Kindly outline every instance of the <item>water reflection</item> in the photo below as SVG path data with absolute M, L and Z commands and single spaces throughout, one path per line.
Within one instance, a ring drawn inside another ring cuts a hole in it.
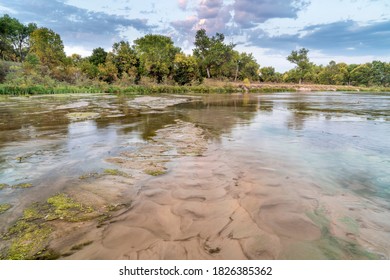
M 172 124 L 178 119 L 195 123 L 206 130 L 210 139 L 219 143 L 223 136 L 230 135 L 234 141 L 229 144 L 233 147 L 240 141 L 248 141 L 242 145 L 255 150 L 261 148 L 261 158 L 300 158 L 311 177 L 323 177 L 323 180 L 361 192 L 363 190 L 382 195 L 389 192 L 389 161 L 385 159 L 390 153 L 388 144 L 390 140 L 388 119 L 390 115 L 390 97 L 386 95 L 354 95 L 339 93 L 278 93 L 257 95 L 249 94 L 223 95 L 209 95 L 201 97 L 198 101 L 174 106 L 164 111 L 144 112 L 133 108 L 128 104 L 131 97 L 106 95 L 60 96 L 25 98 L 8 98 L 0 104 L 0 183 L 13 184 L 24 180 L 39 180 L 46 176 L 61 176 L 61 174 L 79 174 L 104 167 L 104 158 L 109 154 L 115 154 L 137 142 L 146 140 L 155 135 L 156 131 L 168 124 Z M 94 120 L 75 122 L 70 121 L 66 114 L 73 112 L 92 112 L 99 113 L 100 117 Z M 347 174 L 351 179 L 346 179 L 340 173 Z M 239 135 L 233 137 L 235 131 L 240 131 Z M 24 157 L 20 163 L 15 159 Z M 326 170 L 323 175 L 317 170 Z

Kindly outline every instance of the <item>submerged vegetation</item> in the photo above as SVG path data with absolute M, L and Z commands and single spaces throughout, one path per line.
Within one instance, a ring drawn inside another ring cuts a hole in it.
M 261 83 L 322 84 L 337 86 L 358 86 L 360 91 L 368 87 L 383 91 L 387 91 L 390 84 L 390 63 L 378 61 L 362 64 L 349 64 L 330 61 L 328 65 L 316 65 L 308 59 L 308 50 L 304 48 L 292 52 L 286 59 L 297 66 L 293 69 L 281 74 L 276 72 L 274 67 L 261 67 L 252 54 L 237 51 L 234 44 L 226 43 L 224 34 L 218 33 L 210 37 L 204 29 L 197 30 L 194 40 L 194 49 L 191 55 L 186 54 L 167 36 L 152 34 L 134 40 L 132 44 L 126 41 L 114 43 L 111 50 L 107 51 L 100 47 L 95 48 L 89 57 L 82 57 L 78 54 L 66 56 L 60 35 L 49 29 L 32 23 L 25 25 L 5 14 L 0 20 L 1 24 L 0 35 L 1 40 L 0 51 L 0 94 L 42 94 L 65 93 L 134 93 L 138 94 L 195 92 L 196 93 L 227 93 L 241 91 L 295 90 L 297 86 L 269 86 L 253 87 L 249 85 Z M 204 82 L 211 79 L 222 81 L 224 86 L 204 86 Z
M 311 245 L 314 247 L 318 247 L 323 255 L 328 259 L 334 259 L 332 260 L 343 259 L 380 259 L 380 256 L 374 253 L 369 252 L 362 247 L 358 244 L 335 236 L 331 232 L 331 225 L 330 221 L 326 215 L 326 211 L 322 208 L 318 208 L 311 212 L 307 213 L 307 215 L 321 230 L 321 237 L 319 240 L 313 241 Z M 354 234 L 358 234 L 358 226 L 356 225 L 356 221 L 349 217 L 344 217 L 339 221 L 348 227 L 346 228 Z

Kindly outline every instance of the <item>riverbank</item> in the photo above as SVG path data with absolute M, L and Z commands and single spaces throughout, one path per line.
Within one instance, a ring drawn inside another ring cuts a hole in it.
M 110 85 L 106 84 L 90 86 L 78 86 L 70 85 L 48 86 L 43 85 L 23 86 L 16 86 L 0 84 L 0 95 L 24 95 L 47 94 L 85 93 L 104 93 L 127 94 L 136 94 L 183 93 L 197 93 L 201 94 L 214 93 L 225 93 L 248 92 L 254 93 L 271 92 L 304 91 L 302 92 L 317 91 L 337 91 L 360 92 L 390 92 L 390 88 L 378 87 L 359 87 L 355 86 L 335 85 L 303 84 L 271 83 L 253 83 L 225 82 L 211 79 L 205 80 L 203 84 L 188 86 L 166 85 L 158 84 L 142 85 L 122 86 Z

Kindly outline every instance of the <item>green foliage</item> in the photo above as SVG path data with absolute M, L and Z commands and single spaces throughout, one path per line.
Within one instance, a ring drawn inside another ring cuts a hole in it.
M 198 67 L 196 60 L 193 56 L 188 56 L 182 53 L 178 53 L 180 54 L 176 54 L 174 61 L 174 68 L 173 79 L 180 85 L 190 84 L 191 83 L 200 78 Z
M 114 55 L 111 53 L 109 53 L 106 58 L 106 62 L 103 64 L 99 64 L 98 67 L 98 76 L 99 80 L 109 83 L 113 83 L 114 81 L 118 80 L 118 70 L 116 66 L 115 67 Z
M 37 28 L 36 24 L 31 23 L 27 25 L 23 25 L 20 21 L 15 18 L 12 18 L 7 14 L 0 18 L 0 54 L 2 59 L 17 61 L 23 61 L 29 49 L 29 42 L 30 34 Z
M 261 67 L 259 73 L 260 71 L 260 81 L 265 82 L 280 82 L 282 77 L 281 78 L 281 74 L 276 72 L 274 67 Z
M 180 52 L 179 48 L 175 47 L 171 38 L 165 36 L 149 34 L 145 36 L 134 41 L 135 45 L 135 49 L 141 64 L 141 72 L 147 76 L 152 77 L 155 79 L 157 83 L 161 83 L 164 79 L 171 75 L 173 71 L 173 63 L 176 54 Z
M 94 49 L 93 50 L 91 55 L 88 59 L 89 62 L 94 65 L 97 66 L 100 64 L 104 64 L 106 62 L 107 54 L 108 54 L 103 48 L 99 47 Z
M 140 61 L 137 55 L 135 49 L 130 46 L 129 42 L 122 41 L 113 45 L 113 61 L 117 69 L 119 78 L 123 78 L 125 77 L 132 80 L 132 82 L 138 82 L 140 79 Z
M 36 24 L 22 24 L 16 19 L 4 14 L 0 19 L 0 70 L 0 94 L 41 94 L 64 93 L 97 92 L 120 93 L 159 93 L 166 92 L 179 93 L 188 92 L 189 89 L 179 86 L 203 83 L 203 77 L 212 77 L 224 81 L 250 81 L 299 83 L 303 82 L 319 84 L 342 85 L 350 85 L 362 87 L 372 87 L 376 90 L 383 90 L 390 85 L 390 63 L 378 61 L 358 65 L 354 64 L 338 63 L 331 61 L 327 66 L 317 65 L 310 62 L 308 56 L 309 50 L 304 48 L 292 51 L 287 60 L 295 64 L 295 68 L 282 74 L 275 72 L 274 67 L 265 67 L 261 68 L 251 53 L 241 53 L 235 50 L 235 45 L 225 43 L 225 36 L 221 32 L 209 37 L 204 29 L 196 31 L 193 54 L 185 55 L 174 44 L 171 38 L 160 35 L 150 34 L 136 40 L 133 45 L 125 41 L 114 43 L 111 51 L 107 52 L 101 47 L 94 49 L 90 57 L 84 58 L 77 54 L 66 57 L 62 40 L 58 34 L 47 28 L 37 28 Z M 201 92 L 231 92 L 235 88 L 221 87 L 193 86 L 190 91 Z
M 193 49 L 194 56 L 198 59 L 200 67 L 202 71 L 206 71 L 207 78 L 211 78 L 212 76 L 219 77 L 223 76 L 223 73 L 226 68 L 229 68 L 229 63 L 231 63 L 234 56 L 233 48 L 236 46 L 232 44 L 228 45 L 224 43 L 225 36 L 221 33 L 216 33 L 216 35 L 211 37 L 207 36 L 205 29 L 199 29 L 196 34 L 194 43 L 195 47 L 194 51 Z
M 299 82 L 300 84 L 303 80 L 304 76 L 309 72 L 311 65 L 308 58 L 308 54 L 309 50 L 304 48 L 299 49 L 301 50 L 296 51 L 292 51 L 290 55 L 287 58 L 287 60 L 294 64 L 296 64 L 296 73 L 298 76 Z
M 259 69 L 260 67 L 256 60 L 253 56 L 253 54 L 248 54 L 244 52 L 244 53 L 239 54 L 239 59 L 237 62 L 238 68 L 237 66 L 238 72 L 238 77 L 241 81 L 242 80 L 246 78 L 252 81 L 258 81 L 259 77 Z
M 44 66 L 46 66 L 52 69 L 64 63 L 66 56 L 64 50 L 64 46 L 62 41 L 59 35 L 52 30 L 45 28 L 39 28 L 31 33 L 30 38 L 30 42 L 31 46 L 30 48 L 30 52 L 36 55 Z

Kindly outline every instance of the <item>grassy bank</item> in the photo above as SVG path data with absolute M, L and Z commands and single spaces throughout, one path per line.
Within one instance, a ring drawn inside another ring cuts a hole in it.
M 125 87 L 108 85 L 106 86 L 95 86 L 91 87 L 77 86 L 66 86 L 50 87 L 37 85 L 35 86 L 16 86 L 0 85 L 0 95 L 23 95 L 46 94 L 82 93 L 94 93 L 139 94 L 178 93 L 230 93 L 242 91 L 242 89 L 230 86 L 222 87 L 217 87 L 201 85 L 197 86 L 179 86 L 163 85 L 141 86 L 136 85 Z
M 145 85 L 121 86 L 112 85 L 90 86 L 67 86 L 61 85 L 53 87 L 40 85 L 28 86 L 13 86 L 4 84 L 0 84 L 0 95 L 24 95 L 47 94 L 85 93 L 104 93 L 127 94 L 147 94 L 170 93 L 174 94 L 181 93 L 229 93 L 244 92 L 259 93 L 263 92 L 314 91 L 338 91 L 361 92 L 390 92 L 390 88 L 370 87 L 341 86 L 329 85 L 305 84 L 300 85 L 296 84 L 270 83 L 256 83 L 248 84 L 228 82 L 224 82 L 213 80 L 207 80 L 204 84 L 193 86 L 159 85 Z

